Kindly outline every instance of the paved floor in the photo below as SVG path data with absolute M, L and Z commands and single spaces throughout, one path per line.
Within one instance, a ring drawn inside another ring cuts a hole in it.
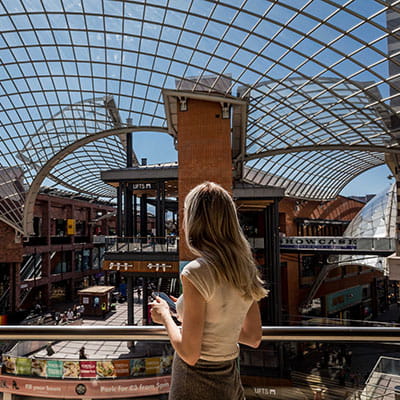
M 55 359 L 78 359 L 79 350 L 83 345 L 85 348 L 85 352 L 88 358 L 93 360 L 100 359 L 108 359 L 129 358 L 143 356 L 150 356 L 154 354 L 162 354 L 163 351 L 167 351 L 165 348 L 165 343 L 152 343 L 151 348 L 144 342 L 138 342 L 134 348 L 128 348 L 128 342 L 120 341 L 62 341 L 58 342 L 54 342 L 52 346 L 55 352 L 52 356 L 47 356 L 47 352 L 44 348 L 33 355 L 38 358 Z M 102 325 L 123 326 L 127 324 L 127 303 L 117 304 L 116 311 L 110 312 L 104 319 L 100 318 L 85 318 L 75 321 L 75 323 L 89 326 L 98 325 Z M 136 325 L 141 325 L 142 319 L 142 304 L 135 302 L 134 311 L 134 319 Z

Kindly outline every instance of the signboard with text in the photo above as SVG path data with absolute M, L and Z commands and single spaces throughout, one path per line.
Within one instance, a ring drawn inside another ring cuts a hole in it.
M 103 260 L 102 270 L 110 270 L 124 272 L 132 272 L 139 273 L 143 272 L 150 273 L 148 272 L 163 273 L 178 273 L 179 269 L 179 265 L 178 261 L 159 261 L 155 262 L 145 261 L 121 261 Z
M 82 399 L 82 397 L 93 399 L 116 398 L 122 398 L 146 396 L 164 394 L 169 392 L 170 384 L 170 376 L 155 377 L 147 378 L 137 378 L 114 380 L 89 380 L 81 381 L 76 379 L 60 380 L 44 379 L 39 379 L 16 376 L 0 375 L 0 388 L 1 392 L 10 393 L 22 396 L 41 396 L 53 399 L 63 399 L 67 398 L 72 399 Z

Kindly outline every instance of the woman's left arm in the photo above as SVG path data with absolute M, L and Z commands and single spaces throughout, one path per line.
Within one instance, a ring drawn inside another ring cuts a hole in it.
M 165 327 L 169 336 L 172 345 L 181 358 L 189 365 L 195 365 L 200 356 L 205 316 L 206 302 L 201 294 L 185 276 L 182 276 L 182 282 L 184 297 L 183 308 L 182 325 L 181 330 L 174 322 L 167 306 L 160 298 L 156 298 L 156 302 L 152 308 L 152 320 L 157 323 L 162 323 Z
M 258 302 L 254 301 L 251 306 L 244 320 L 241 330 L 239 338 L 239 343 L 247 345 L 251 347 L 256 348 L 260 345 L 262 337 L 262 329 L 260 312 Z

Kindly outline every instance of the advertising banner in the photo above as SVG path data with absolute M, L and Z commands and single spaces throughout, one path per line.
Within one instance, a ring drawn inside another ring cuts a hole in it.
M 170 388 L 170 376 L 143 378 L 137 378 L 113 380 L 88 380 L 82 381 L 78 379 L 59 380 L 45 379 L 39 379 L 16 376 L 0 375 L 0 386 L 2 392 L 15 394 L 20 396 L 43 397 L 54 399 L 78 399 L 87 398 L 94 399 L 117 398 L 125 399 L 131 397 L 137 397 L 157 395 L 161 394 L 168 393 Z
M 137 358 L 139 359 L 134 359 L 130 360 L 131 364 L 131 375 L 134 376 L 144 376 L 146 372 L 146 366 L 145 359 L 143 358 Z
M 129 359 L 109 360 L 98 361 L 90 360 L 81 360 L 77 361 L 73 360 L 64 360 L 40 359 L 24 357 L 13 357 L 6 355 L 2 355 L 4 372 L 8 374 L 19 375 L 24 375 L 45 378 L 122 378 L 131 376 L 136 377 L 154 375 L 167 375 L 171 373 L 173 355 L 167 355 L 160 357 Z
M 160 359 L 160 373 L 163 374 L 171 374 L 172 365 L 173 357 L 172 355 L 168 355 L 166 356 L 162 356 Z
M 5 372 L 9 374 L 16 374 L 16 358 L 11 356 L 7 356 L 3 355 L 2 360 L 3 360 L 3 364 L 5 368 Z
M 154 358 L 147 358 L 145 359 L 145 363 L 146 375 L 155 375 L 160 373 L 160 358 L 158 357 Z
M 46 361 L 47 371 L 47 377 L 60 378 L 62 378 L 64 373 L 64 365 L 63 361 L 57 360 L 48 360 Z
M 47 362 L 46 360 L 34 359 L 32 359 L 31 366 L 31 372 L 32 376 L 42 377 L 46 377 L 47 376 L 46 372 Z
M 356 287 L 349 288 L 330 294 L 326 296 L 326 306 L 328 314 L 337 312 L 345 309 L 357 304 L 361 303 L 362 299 L 362 286 L 354 286 Z
M 63 364 L 63 378 L 79 378 L 80 374 L 80 370 L 79 361 L 64 361 Z
M 117 377 L 128 377 L 130 374 L 130 360 L 113 360 L 113 363 L 115 371 Z
M 90 361 L 84 360 L 86 361 L 81 361 L 79 362 L 80 370 L 80 377 L 85 378 L 94 378 L 97 376 L 96 369 L 96 361 Z
M 96 367 L 97 371 L 97 376 L 101 378 L 112 378 L 117 376 L 113 362 L 113 361 L 109 360 L 111 361 L 97 361 Z
M 32 371 L 31 370 L 31 360 L 30 358 L 26 358 L 18 357 L 16 360 L 16 374 L 19 375 L 31 375 Z

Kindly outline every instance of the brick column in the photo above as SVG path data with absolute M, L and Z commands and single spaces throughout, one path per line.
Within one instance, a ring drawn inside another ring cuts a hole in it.
M 218 183 L 231 192 L 232 186 L 231 128 L 229 119 L 222 119 L 220 103 L 193 99 L 188 99 L 188 110 L 183 112 L 178 111 L 178 161 L 179 165 L 178 174 L 179 208 L 179 233 L 180 237 L 179 252 L 181 261 L 187 261 L 194 258 L 187 248 L 184 238 L 183 225 L 183 206 L 186 195 L 195 186 L 205 181 L 212 181 Z

